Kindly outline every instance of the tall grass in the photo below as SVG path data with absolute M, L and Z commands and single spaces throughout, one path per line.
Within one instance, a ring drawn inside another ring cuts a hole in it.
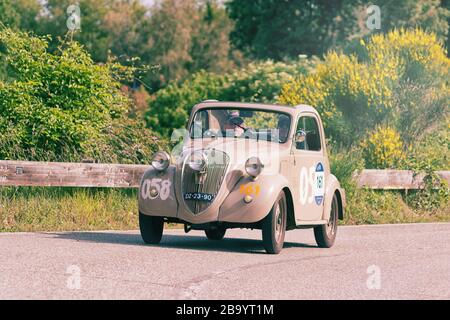
M 416 191 L 408 193 L 401 191 L 373 190 L 357 188 L 354 179 L 354 174 L 364 168 L 364 161 L 361 155 L 361 150 L 357 148 L 346 150 L 342 149 L 340 150 L 330 147 L 330 165 L 331 171 L 338 179 L 346 192 L 347 200 L 347 205 L 344 224 L 381 224 L 404 223 L 433 222 L 450 222 L 450 205 L 448 202 L 434 207 L 417 207 L 411 202 L 426 191 Z
M 124 230 L 137 228 L 137 190 L 124 190 L 93 188 L 95 189 L 72 188 L 16 187 L 2 187 L 0 191 L 0 232 L 29 231 L 64 231 L 87 230 Z
M 138 221 L 137 190 L 133 189 L 81 188 L 14 187 L 0 187 L 0 232 L 36 231 L 124 230 L 138 229 Z M 331 171 L 339 180 L 347 195 L 347 206 L 344 224 L 365 224 L 431 222 L 450 221 L 450 207 L 448 203 L 434 210 L 409 207 L 411 196 L 399 191 L 377 191 L 357 188 L 353 179 L 354 172 L 360 170 L 364 167 L 358 150 L 338 151 L 331 148 L 330 155 Z

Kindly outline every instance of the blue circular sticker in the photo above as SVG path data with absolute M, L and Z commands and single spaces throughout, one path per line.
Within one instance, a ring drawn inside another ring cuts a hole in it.
M 323 164 L 319 162 L 316 167 L 315 173 L 314 192 L 315 203 L 318 205 L 321 205 L 323 201 L 324 197 L 325 185 L 325 176 Z

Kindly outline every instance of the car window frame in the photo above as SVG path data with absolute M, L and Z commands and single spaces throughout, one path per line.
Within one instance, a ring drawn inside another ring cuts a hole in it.
M 226 110 L 230 109 L 237 110 L 250 110 L 259 112 L 263 112 L 280 114 L 288 116 L 290 120 L 288 132 L 286 139 L 284 142 L 278 142 L 278 144 L 283 145 L 288 144 L 291 140 L 291 133 L 293 126 L 293 121 L 294 121 L 293 117 L 290 113 L 276 110 L 268 110 L 255 107 L 256 108 L 236 107 L 235 107 L 231 105 L 228 107 L 206 107 L 198 109 L 191 117 L 192 120 L 189 123 L 187 128 L 188 132 L 189 139 L 192 140 L 196 140 L 200 138 L 193 138 L 192 135 L 192 128 L 194 121 L 195 118 L 197 114 L 198 113 L 205 110 Z M 221 138 L 225 138 L 227 137 L 223 137 Z
M 294 133 L 292 141 L 292 147 L 295 152 L 308 153 L 312 153 L 316 154 L 320 153 L 323 154 L 324 150 L 324 143 L 322 131 L 321 123 L 319 119 L 316 114 L 312 113 L 304 112 L 297 117 Z M 300 120 L 300 119 L 304 117 L 309 117 L 313 118 L 316 122 L 317 127 L 319 135 L 320 145 L 320 150 L 308 150 L 298 149 L 295 142 L 295 138 Z

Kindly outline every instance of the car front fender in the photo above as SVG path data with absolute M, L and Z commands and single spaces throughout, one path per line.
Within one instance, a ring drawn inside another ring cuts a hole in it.
M 329 221 L 331 210 L 332 200 L 335 193 L 338 192 L 339 196 L 340 206 L 339 219 L 343 219 L 345 204 L 346 206 L 345 190 L 341 188 L 340 184 L 336 177 L 330 174 L 328 179 L 326 188 L 325 193 L 325 200 L 324 205 L 323 220 Z
M 259 176 L 256 180 L 248 176 L 240 179 L 220 207 L 219 216 L 219 221 L 225 222 L 242 223 L 254 223 L 264 219 L 271 209 L 282 189 L 288 185 L 288 181 L 283 176 L 277 175 L 267 175 L 263 176 Z M 245 195 L 252 197 L 252 201 L 248 204 L 244 200 Z
M 177 217 L 178 203 L 175 194 L 175 173 L 176 169 L 175 166 L 171 166 L 163 172 L 156 171 L 153 167 L 146 171 L 141 179 L 138 198 L 139 210 L 142 214 L 153 216 L 170 217 Z M 153 196 L 150 193 L 152 189 L 156 189 L 159 195 Z

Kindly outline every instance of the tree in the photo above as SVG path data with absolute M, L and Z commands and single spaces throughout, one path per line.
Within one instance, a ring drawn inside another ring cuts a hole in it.
M 446 41 L 448 25 L 449 10 L 442 5 L 440 0 L 380 0 L 373 3 L 380 7 L 381 21 L 381 30 L 369 30 L 366 25 L 369 15 L 366 10 L 372 4 L 361 0 L 339 0 L 335 1 L 317 0 L 288 0 L 284 1 L 268 0 L 245 1 L 231 0 L 227 5 L 230 16 L 237 24 L 231 35 L 233 44 L 256 58 L 267 58 L 282 59 L 286 57 L 296 57 L 299 53 L 321 55 L 331 48 L 345 47 L 352 44 L 352 40 L 358 42 L 360 38 L 376 32 L 387 32 L 395 28 L 411 28 L 420 27 L 427 31 L 436 33 L 441 40 Z
M 18 0 L 15 5 L 26 21 L 37 22 L 35 26 L 24 24 L 22 29 L 34 32 L 39 35 L 51 35 L 52 39 L 49 44 L 51 52 L 57 50 L 58 38 L 70 37 L 83 45 L 89 52 L 95 62 L 106 62 L 109 56 L 115 56 L 121 64 L 145 67 L 150 70 L 143 73 L 141 79 L 152 92 L 157 90 L 171 80 L 182 80 L 193 72 L 202 69 L 218 72 L 228 71 L 233 65 L 234 57 L 230 48 L 229 33 L 233 26 L 224 9 L 216 0 L 162 0 L 157 2 L 150 8 L 144 6 L 141 0 L 79 0 L 77 3 L 80 9 L 81 19 L 80 30 L 70 31 L 67 26 L 68 17 L 67 8 L 74 2 L 70 0 L 49 0 L 41 3 L 37 0 Z M 38 3 L 40 10 L 31 5 L 33 1 Z
M 229 40 L 229 35 L 233 28 L 233 24 L 227 15 L 226 11 L 214 1 L 207 1 L 205 5 L 200 8 L 200 20 L 196 27 L 196 31 L 192 37 L 192 43 L 190 53 L 192 60 L 188 68 L 190 73 L 203 69 L 213 72 L 225 72 L 231 70 L 233 66 L 233 62 L 230 58 L 231 50 L 231 44 Z
M 13 27 L 17 27 L 20 23 L 20 17 L 18 13 L 15 9 L 13 5 L 13 1 L 11 0 L 2 0 L 2 2 L 0 2 L 0 24 L 1 22 L 4 26 Z
M 208 99 L 217 99 L 223 101 L 234 101 L 268 103 L 276 102 L 279 92 L 284 84 L 311 70 L 316 61 L 311 61 L 303 59 L 288 63 L 268 61 L 251 63 L 244 68 L 227 74 L 216 74 L 203 71 L 196 73 L 190 78 L 181 83 L 172 82 L 165 88 L 159 90 L 149 102 L 149 107 L 146 117 L 148 126 L 168 138 L 175 128 L 181 128 L 185 126 L 193 106 L 201 101 Z
M 181 81 L 191 74 L 202 69 L 217 72 L 225 72 L 230 70 L 234 62 L 230 57 L 231 52 L 229 33 L 233 27 L 232 21 L 227 16 L 224 8 L 220 7 L 216 0 L 203 1 L 191 0 L 163 0 L 155 5 L 151 10 L 150 28 L 151 32 L 149 43 L 150 47 L 148 53 L 151 57 L 152 64 L 161 66 L 158 73 L 150 74 L 149 81 L 153 89 L 166 85 L 169 80 Z
M 344 146 L 349 146 L 376 126 L 386 123 L 395 126 L 403 141 L 412 142 L 420 138 L 434 124 L 447 118 L 449 113 L 448 102 L 450 95 L 448 80 L 450 76 L 450 63 L 442 44 L 433 33 L 428 33 L 419 29 L 411 30 L 400 29 L 391 31 L 386 34 L 381 33 L 373 35 L 366 41 L 360 41 L 364 52 L 364 59 L 353 54 L 349 55 L 331 50 L 317 66 L 315 72 L 299 76 L 296 80 L 284 85 L 280 97 L 279 103 L 293 105 L 305 103 L 316 107 L 321 115 L 328 138 Z
M 39 17 L 43 8 L 41 2 L 38 0 L 15 0 L 11 2 L 13 2 L 13 6 L 15 10 L 19 16 L 19 24 L 16 26 L 22 30 L 27 30 L 35 32 L 39 27 Z
M 73 39 L 85 46 L 89 52 L 94 61 L 99 62 L 105 62 L 108 57 L 108 53 L 111 46 L 111 38 L 110 34 L 111 30 L 108 30 L 103 22 L 104 18 L 108 11 L 114 4 L 115 0 L 79 0 L 77 3 L 80 9 L 80 25 L 81 29 L 71 34 Z M 51 35 L 53 40 L 50 44 L 50 49 L 53 50 L 57 48 L 58 44 L 58 38 L 65 38 L 70 31 L 67 26 L 68 17 L 67 12 L 67 8 L 74 3 L 70 0 L 49 0 L 44 3 L 44 8 L 46 13 L 40 20 L 40 26 L 35 32 L 40 35 Z
M 448 51 L 447 52 L 448 55 L 450 55 L 450 37 L 449 33 L 450 27 L 450 15 L 447 15 L 447 23 L 448 27 L 447 32 L 447 37 L 446 46 Z M 450 0 L 442 0 L 442 7 L 449 12 L 450 12 Z
M 227 5 L 230 17 L 235 20 L 236 26 L 230 37 L 237 47 L 258 58 L 267 58 L 282 59 L 288 57 L 295 57 L 300 54 L 319 55 L 334 45 L 343 41 L 348 35 L 354 33 L 358 21 L 352 18 L 353 10 L 359 1 L 353 0 L 328 1 L 322 0 L 288 0 L 284 1 L 268 0 L 245 1 L 231 0 Z
M 148 163 L 157 144 L 153 134 L 140 123 L 127 117 L 131 102 L 129 98 L 121 89 L 120 79 L 129 74 L 128 69 L 116 63 L 95 64 L 84 48 L 74 41 L 61 42 L 56 52 L 49 52 L 47 38 L 35 37 L 23 32 L 17 32 L 4 28 L 0 32 L 0 45 L 6 49 L 0 56 L 5 60 L 12 72 L 7 81 L 0 81 L 0 158 L 47 161 L 79 161 L 87 157 L 107 162 Z
M 357 15 L 359 18 L 360 33 L 358 36 L 366 35 L 375 32 L 382 32 L 386 33 L 395 28 L 413 29 L 419 27 L 428 32 L 432 32 L 436 34 L 438 38 L 445 42 L 447 38 L 448 30 L 448 19 L 450 16 L 450 12 L 440 0 L 399 0 L 395 1 L 385 0 L 380 0 L 375 2 L 380 9 L 381 21 L 380 25 L 381 29 L 371 31 L 367 29 L 366 24 L 368 16 L 366 10 L 369 4 L 360 4 Z

